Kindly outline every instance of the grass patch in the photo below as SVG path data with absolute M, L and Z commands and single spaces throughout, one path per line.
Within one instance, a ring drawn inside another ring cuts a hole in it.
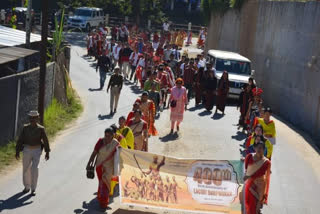
M 0 147 L 0 171 L 5 167 L 9 166 L 15 159 L 15 147 L 16 143 L 14 141 L 10 141 L 8 144 L 1 146 Z
M 59 131 L 64 129 L 71 121 L 79 116 L 83 109 L 81 102 L 75 91 L 69 86 L 67 88 L 67 96 L 68 104 L 64 105 L 59 103 L 54 97 L 49 107 L 45 110 L 44 119 L 44 123 L 49 140 L 52 139 Z M 15 163 L 16 163 L 15 154 L 15 149 L 16 141 L 10 141 L 9 143 L 0 147 L 0 172 L 7 167 Z

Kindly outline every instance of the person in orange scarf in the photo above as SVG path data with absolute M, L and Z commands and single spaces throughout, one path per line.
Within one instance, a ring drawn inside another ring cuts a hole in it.
M 154 124 L 155 120 L 156 111 L 154 102 L 152 100 L 148 99 L 150 97 L 148 97 L 149 95 L 147 91 L 144 91 L 142 94 L 141 99 L 139 98 L 135 101 L 139 103 L 140 103 L 140 109 L 142 112 L 145 118 L 144 118 L 148 125 L 148 134 L 154 136 L 156 136 L 158 133 L 156 129 Z

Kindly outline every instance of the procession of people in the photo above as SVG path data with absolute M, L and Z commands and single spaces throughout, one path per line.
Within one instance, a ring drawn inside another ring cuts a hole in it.
M 94 57 L 97 61 L 96 72 L 99 68 L 100 81 L 98 90 L 106 90 L 110 95 L 110 116 L 114 117 L 117 113 L 118 104 L 125 83 L 130 83 L 140 87 L 140 94 L 132 105 L 132 109 L 127 116 L 119 115 L 118 120 L 119 125 L 114 124 L 106 129 L 103 137 L 98 139 L 87 165 L 87 178 L 94 178 L 94 168 L 99 180 L 97 198 L 102 208 L 107 208 L 118 182 L 119 169 L 119 152 L 121 148 L 144 151 L 148 153 L 148 141 L 150 137 L 158 135 L 156 119 L 160 117 L 163 111 L 170 109 L 170 118 L 171 126 L 169 135 L 180 132 L 180 128 L 184 118 L 184 112 L 190 108 L 191 99 L 195 99 L 193 108 L 205 108 L 209 113 L 215 108 L 214 114 L 224 114 L 230 87 L 228 71 L 224 71 L 222 77 L 218 80 L 216 73 L 211 62 L 207 62 L 204 57 L 204 53 L 199 54 L 194 58 L 189 57 L 187 53 L 182 53 L 181 48 L 185 45 L 191 45 L 192 32 L 176 31 L 170 31 L 170 24 L 165 22 L 159 36 L 157 31 L 152 34 L 148 31 L 140 30 L 135 26 L 130 28 L 123 24 L 119 27 L 113 27 L 110 32 L 112 36 L 111 40 L 107 39 L 110 30 L 102 26 L 90 32 L 86 37 L 88 57 Z M 276 142 L 276 135 L 275 124 L 270 118 L 272 112 L 271 108 L 263 106 L 262 96 L 263 90 L 257 86 L 253 78 L 250 78 L 244 86 L 239 99 L 238 106 L 240 113 L 238 125 L 247 136 L 245 144 L 245 154 L 243 158 L 245 166 L 245 208 L 248 214 L 258 214 L 267 202 L 271 170 L 270 171 L 272 153 Z M 46 159 L 49 159 L 50 148 L 43 127 L 37 124 L 38 112 L 30 112 L 31 125 L 25 127 L 18 141 L 16 158 L 19 158 L 19 152 L 23 150 L 24 154 L 24 192 L 31 191 L 35 195 L 38 174 L 37 167 L 41 153 L 41 147 L 43 143 L 46 153 Z M 132 177 L 131 180 L 137 187 L 134 191 L 125 185 L 125 194 L 133 195 L 149 200 L 176 203 L 177 199 L 175 180 L 167 178 L 155 177 L 150 176 L 150 180 L 143 178 Z M 199 36 L 198 46 L 203 46 L 206 34 L 205 29 L 202 29 Z M 159 185 L 158 191 L 153 190 L 154 185 Z M 104 85 L 110 74 L 107 86 Z M 151 168 L 150 174 L 156 169 Z M 31 137 L 29 132 L 35 134 Z

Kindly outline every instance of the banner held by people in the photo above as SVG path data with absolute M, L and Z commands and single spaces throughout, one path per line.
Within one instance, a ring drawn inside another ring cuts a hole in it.
M 121 173 L 120 174 L 120 197 L 121 203 L 125 204 L 181 210 L 200 212 L 241 214 L 241 206 L 239 197 L 242 188 L 243 164 L 241 161 L 202 160 L 190 159 L 180 159 L 153 154 L 134 150 L 122 149 L 120 156 Z

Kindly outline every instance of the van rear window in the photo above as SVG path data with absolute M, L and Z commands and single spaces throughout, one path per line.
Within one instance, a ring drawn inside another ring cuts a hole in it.
M 225 69 L 228 73 L 241 74 L 245 75 L 249 75 L 251 74 L 250 63 L 246 62 L 242 62 L 233 60 L 217 59 L 216 60 L 216 70 L 221 71 L 225 71 Z

